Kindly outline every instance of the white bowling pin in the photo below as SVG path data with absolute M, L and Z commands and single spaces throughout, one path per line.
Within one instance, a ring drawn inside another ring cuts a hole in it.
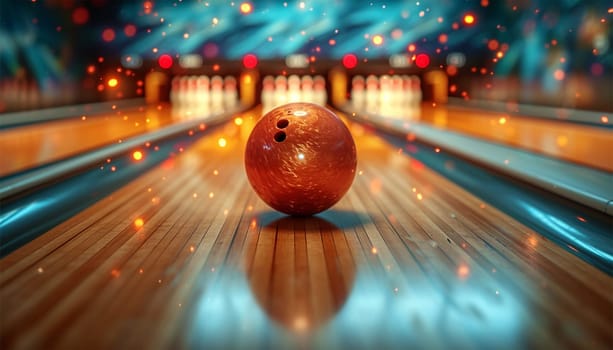
M 320 75 L 316 75 L 313 79 L 314 95 L 314 103 L 324 106 L 326 105 L 327 101 L 326 83 L 324 77 Z
M 288 103 L 295 102 L 300 102 L 301 100 L 301 80 L 299 76 L 297 75 L 290 75 L 287 81 L 288 90 L 287 91 L 288 96 L 287 97 L 287 101 Z
M 313 103 L 314 100 L 313 79 L 310 75 L 304 75 L 301 79 L 301 97 L 302 101 L 306 102 Z
M 275 86 L 274 77 L 270 75 L 263 78 L 262 85 L 261 101 L 262 105 L 262 113 L 265 114 L 273 108 L 275 102 L 275 98 L 274 94 L 275 94 L 274 88 Z
M 224 104 L 227 109 L 231 109 L 235 108 L 238 102 L 237 82 L 235 76 L 226 76 L 224 79 Z
M 378 108 L 379 93 L 378 88 L 378 84 L 379 82 L 377 77 L 373 75 L 369 75 L 366 80 L 365 104 L 366 110 L 369 113 L 376 113 Z
M 353 108 L 357 111 L 363 110 L 365 101 L 364 102 L 365 96 L 365 81 L 363 76 L 359 75 L 353 77 L 351 87 L 351 101 Z

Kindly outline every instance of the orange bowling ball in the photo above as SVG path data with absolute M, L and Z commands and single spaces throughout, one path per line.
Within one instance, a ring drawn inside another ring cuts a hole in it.
M 256 124 L 248 139 L 245 154 L 245 166 L 248 180 L 261 199 L 274 209 L 290 215 L 303 216 L 313 215 L 329 208 L 339 201 L 351 186 L 355 175 L 357 161 L 355 144 L 349 130 L 339 117 L 329 110 L 319 105 L 308 103 L 291 103 L 273 109 L 262 117 Z

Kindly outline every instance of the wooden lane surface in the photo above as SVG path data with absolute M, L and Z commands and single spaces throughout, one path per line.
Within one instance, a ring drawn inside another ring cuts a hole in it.
M 467 134 L 472 136 L 521 148 L 540 153 L 564 160 L 611 172 L 613 171 L 613 158 L 609 153 L 613 147 L 613 133 L 610 128 L 605 128 L 575 123 L 544 119 L 514 116 L 499 112 L 489 112 L 481 110 L 464 108 L 456 108 L 444 105 L 435 105 L 424 103 L 422 109 L 420 121 L 428 123 L 437 127 Z
M 272 211 L 255 196 L 244 176 L 242 155 L 246 139 L 259 110 L 240 115 L 240 127 L 234 121 L 175 158 L 169 160 L 28 244 L 0 260 L 0 336 L 2 348 L 243 348 L 334 347 L 369 348 L 417 346 L 423 348 L 608 348 L 612 341 L 613 279 L 390 146 L 360 126 L 351 125 L 358 149 L 358 174 L 350 191 L 334 208 L 315 217 L 303 219 L 287 218 Z
M 3 155 L 0 159 L 0 177 L 67 157 L 105 145 L 120 142 L 126 138 L 156 129 L 174 122 L 176 118 L 168 111 L 171 107 L 167 105 L 157 105 L 155 106 L 144 106 L 136 108 L 114 109 L 109 106 L 109 113 L 93 115 L 80 115 L 73 118 L 34 124 L 0 130 L 0 151 Z

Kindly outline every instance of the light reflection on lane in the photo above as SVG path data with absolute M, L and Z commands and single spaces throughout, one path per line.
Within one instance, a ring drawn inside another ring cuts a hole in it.
M 203 283 L 203 291 L 197 301 L 188 333 L 189 344 L 192 349 L 207 346 L 230 348 L 242 348 L 251 344 L 267 344 L 272 348 L 298 347 L 317 348 L 329 348 L 332 343 L 345 348 L 373 348 L 390 347 L 399 348 L 410 344 L 417 347 L 436 348 L 453 346 L 459 348 L 520 348 L 526 345 L 526 336 L 535 337 L 534 318 L 529 304 L 525 302 L 507 285 L 485 288 L 493 282 L 475 277 L 463 281 L 459 279 L 449 280 L 445 288 L 437 288 L 429 284 L 414 284 L 409 273 L 404 284 L 390 284 L 390 280 L 407 271 L 390 272 L 385 276 L 376 276 L 363 266 L 358 268 L 353 285 L 340 310 L 327 321 L 313 328 L 300 326 L 305 315 L 299 313 L 285 323 L 280 323 L 258 301 L 245 274 L 230 266 L 226 266 Z M 241 337 L 235 337 L 236 332 L 240 333 Z M 278 300 L 281 304 L 289 300 Z

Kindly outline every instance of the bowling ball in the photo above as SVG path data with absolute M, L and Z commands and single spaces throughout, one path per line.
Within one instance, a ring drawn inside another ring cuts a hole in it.
M 276 108 L 265 114 L 255 125 L 248 139 L 245 152 L 245 166 L 248 180 L 259 197 L 271 207 L 286 214 L 298 216 L 308 216 L 326 210 L 339 201 L 351 186 L 355 175 L 357 161 L 355 144 L 349 131 L 341 119 L 331 111 L 319 105 L 308 103 L 291 103 Z

